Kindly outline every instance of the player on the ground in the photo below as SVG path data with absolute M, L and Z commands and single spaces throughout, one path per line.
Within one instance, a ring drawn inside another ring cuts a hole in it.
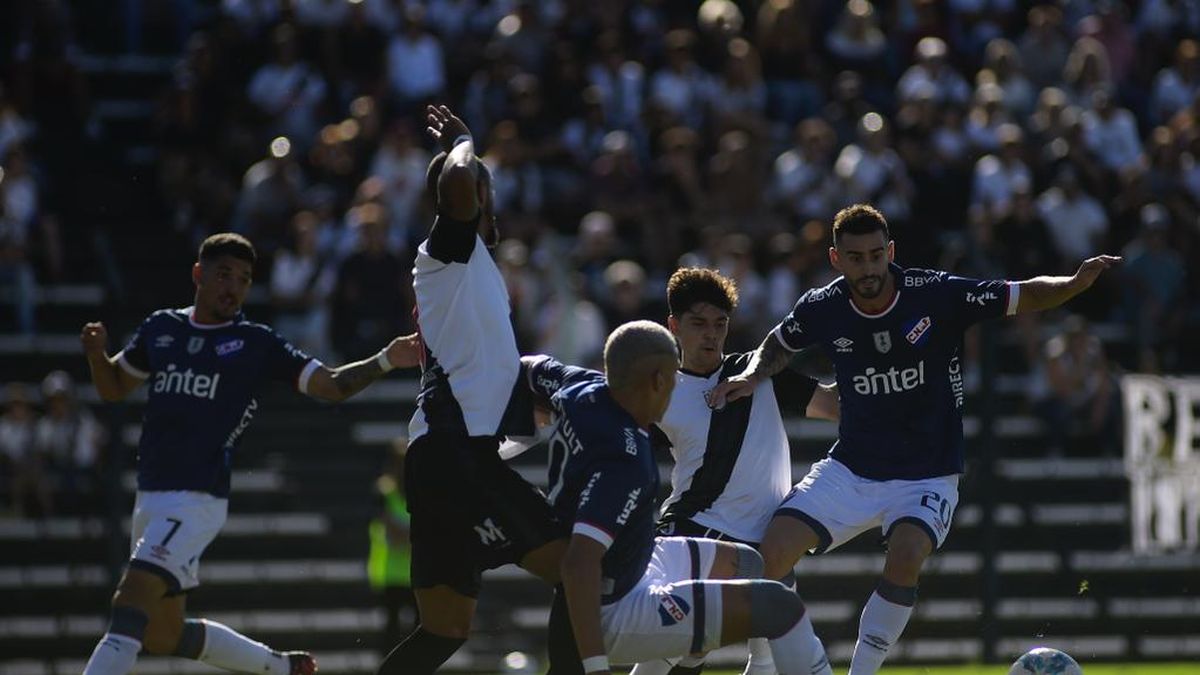
M 107 331 L 103 323 L 87 323 L 80 335 L 96 389 L 104 401 L 122 400 L 144 381 L 148 381 L 148 397 L 137 459 L 138 489 L 132 520 L 132 557 L 113 597 L 110 625 L 85 668 L 84 675 L 120 675 L 132 671 L 139 651 L 190 658 L 230 671 L 286 675 L 311 674 L 316 668 L 314 659 L 306 652 L 278 652 L 210 619 L 184 619 L 186 593 L 198 586 L 199 557 L 216 536 L 226 520 L 232 461 L 242 436 L 258 408 L 255 392 L 268 380 L 289 381 L 300 392 L 321 400 L 340 401 L 358 392 L 392 368 L 417 366 L 420 354 L 417 336 L 398 337 L 372 358 L 331 369 L 292 346 L 270 327 L 246 320 L 240 311 L 250 286 L 256 254 L 250 242 L 240 235 L 222 232 L 204 240 L 191 273 L 196 290 L 192 308 L 159 310 L 145 319 L 127 346 L 113 357 L 106 355 Z
M 836 420 L 838 407 L 836 386 L 820 386 L 816 380 L 787 368 L 760 384 L 753 396 L 735 401 L 718 412 L 707 407 L 707 394 L 724 378 L 741 372 L 749 361 L 751 353 L 724 353 L 730 317 L 739 299 L 734 282 L 713 269 L 680 268 L 672 274 L 667 284 L 668 326 L 681 348 L 681 366 L 676 375 L 676 388 L 660 426 L 670 443 L 674 463 L 670 497 L 664 502 L 658 531 L 660 535 L 699 537 L 750 544 L 757 549 L 771 517 L 791 487 L 791 456 L 782 416 L 784 412 Z M 673 670 L 667 661 L 638 664 L 633 675 L 700 673 L 703 657 L 693 656 L 682 659 Z M 750 657 L 745 673 L 774 673 L 774 666 L 766 640 L 750 640 Z M 791 578 L 780 580 L 791 586 Z
M 411 516 L 412 580 L 421 619 L 419 627 L 386 657 L 378 672 L 411 675 L 431 674 L 466 641 L 475 610 L 482 570 L 513 562 L 551 583 L 557 583 L 566 536 L 541 492 L 524 480 L 501 460 L 498 450 L 503 435 L 533 435 L 529 388 L 518 377 L 520 361 L 510 320 L 510 305 L 505 283 L 488 250 L 499 239 L 493 213 L 490 175 L 476 157 L 469 128 L 445 106 L 428 108 L 428 131 L 444 150 L 431 161 L 427 174 L 428 188 L 435 201 L 436 218 L 428 237 L 419 247 L 414 272 L 418 325 L 426 348 L 418 404 L 409 426 L 409 444 L 405 468 L 406 495 Z
M 916 598 L 919 573 L 925 559 L 945 541 L 958 500 L 958 479 L 964 468 L 961 412 L 964 390 L 960 351 L 964 331 L 979 320 L 1055 308 L 1090 287 L 1102 271 L 1121 261 L 1118 257 L 1100 256 L 1084 261 L 1072 277 L 1038 277 L 1023 281 L 981 281 L 932 270 L 902 268 L 894 264 L 895 246 L 882 213 L 861 203 L 841 210 L 834 219 L 830 262 L 843 276 L 828 285 L 803 294 L 792 311 L 763 341 L 745 371 L 714 389 L 711 403 L 716 409 L 750 393 L 762 381 L 785 366 L 795 351 L 818 344 L 834 363 L 841 399 L 839 438 L 830 451 L 793 490 L 770 523 L 761 548 L 769 577 L 787 573 L 805 552 L 824 553 L 865 531 L 881 526 L 888 545 L 882 578 L 863 610 L 850 675 L 875 674 L 910 618 Z
M 638 321 L 619 326 L 607 339 L 604 352 L 605 373 L 566 367 L 549 358 L 527 359 L 530 383 L 538 393 L 549 398 L 557 427 L 550 443 L 551 498 L 559 518 L 573 524 L 570 542 L 562 561 L 562 584 L 584 672 L 609 674 L 609 662 L 630 663 L 700 652 L 753 637 L 769 637 L 777 668 L 785 675 L 829 672 L 827 658 L 798 596 L 781 583 L 762 579 L 761 557 L 749 545 L 705 539 L 654 536 L 659 476 L 651 444 L 666 442 L 654 424 L 662 418 L 675 387 L 675 371 L 680 367 L 674 339 L 667 330 L 652 322 Z

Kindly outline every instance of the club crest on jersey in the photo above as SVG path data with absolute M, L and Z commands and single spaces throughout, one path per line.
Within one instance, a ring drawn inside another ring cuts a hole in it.
M 852 352 L 853 340 L 845 337 L 841 337 L 833 341 L 833 343 L 838 353 L 848 353 Z
M 154 344 L 156 348 L 166 348 L 170 346 L 174 341 L 174 337 L 168 334 L 164 334 L 157 337 Z
M 664 593 L 659 597 L 660 604 L 658 611 L 663 627 L 674 625 L 685 620 L 690 610 L 689 605 L 680 596 L 669 593 Z
M 873 334 L 874 342 L 876 348 L 879 353 L 884 354 L 888 353 L 892 346 L 889 331 L 881 331 Z
M 932 324 L 930 316 L 924 316 L 916 322 L 906 335 L 906 338 L 909 343 L 915 345 L 920 343 Z
M 205 338 L 200 336 L 191 336 L 188 341 L 187 350 L 189 354 L 194 355 L 200 352 L 204 345 Z
M 234 339 L 216 345 L 215 349 L 217 356 L 225 356 L 236 352 L 240 350 L 244 347 L 244 340 L 240 339 Z

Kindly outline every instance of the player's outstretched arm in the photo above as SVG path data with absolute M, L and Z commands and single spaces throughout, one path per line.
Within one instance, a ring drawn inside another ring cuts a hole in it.
M 338 402 L 344 400 L 356 394 L 394 368 L 407 368 L 419 365 L 423 347 L 418 334 L 413 334 L 396 338 L 375 356 L 335 368 L 321 367 L 314 372 L 307 386 L 307 394 L 323 401 Z
M 478 189 L 479 168 L 472 137 L 467 125 L 446 106 L 431 106 L 427 107 L 427 132 L 447 154 L 437 185 L 439 211 L 454 220 L 466 222 L 474 219 L 480 209 Z
M 600 620 L 601 582 L 602 577 L 601 562 L 606 550 L 603 544 L 596 540 L 576 532 L 571 538 L 561 564 L 561 578 L 567 600 L 568 610 L 580 657 L 583 661 L 584 671 L 589 675 L 608 675 L 609 671 Z
M 753 355 L 747 367 L 741 374 L 733 376 L 718 384 L 709 394 L 708 401 L 710 408 L 720 410 L 728 402 L 751 395 L 758 384 L 781 372 L 788 364 L 793 356 L 792 352 L 785 348 L 773 332 L 768 334 Z
M 120 367 L 117 356 L 109 357 L 106 352 L 108 335 L 105 325 L 100 322 L 86 323 L 81 332 L 81 342 L 87 359 L 93 382 L 101 399 L 110 402 L 122 400 L 130 394 L 143 380 Z
M 1019 290 L 1017 313 L 1041 311 L 1058 307 L 1089 288 L 1103 271 L 1123 261 L 1119 256 L 1101 255 L 1085 260 L 1073 276 L 1041 276 L 1016 283 Z

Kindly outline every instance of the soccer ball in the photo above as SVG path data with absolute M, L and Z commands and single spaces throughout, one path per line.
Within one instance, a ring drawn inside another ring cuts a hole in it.
M 1082 675 L 1082 670 L 1078 663 L 1069 655 L 1057 649 L 1043 647 L 1039 647 L 1031 650 L 1019 657 L 1010 668 L 1009 675 Z

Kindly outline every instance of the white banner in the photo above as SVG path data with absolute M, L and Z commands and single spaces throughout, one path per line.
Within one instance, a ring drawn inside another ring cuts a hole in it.
M 1125 468 L 1131 484 L 1131 524 L 1134 552 L 1141 553 L 1200 549 L 1200 398 L 1200 378 L 1166 377 L 1143 375 L 1127 375 L 1121 379 L 1125 414 Z

